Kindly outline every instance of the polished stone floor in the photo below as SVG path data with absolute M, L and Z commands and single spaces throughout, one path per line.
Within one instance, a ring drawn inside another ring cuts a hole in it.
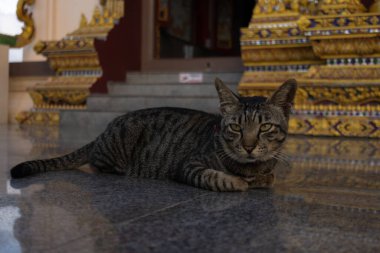
M 91 140 L 97 134 L 97 130 L 82 129 L 28 128 L 21 129 L 16 126 L 0 126 L 0 253 L 33 252 L 325 252 L 380 252 L 380 140 L 290 137 L 285 148 L 289 163 L 283 162 L 276 169 L 277 179 L 275 187 L 270 190 L 253 190 L 243 193 L 215 193 L 172 182 L 144 179 L 135 179 L 112 175 L 100 175 L 74 171 L 49 173 L 15 181 L 9 179 L 9 169 L 18 163 L 29 159 L 50 157 L 68 152 Z

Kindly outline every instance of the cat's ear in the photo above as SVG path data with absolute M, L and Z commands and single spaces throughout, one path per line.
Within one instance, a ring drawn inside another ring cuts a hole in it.
M 241 105 L 237 96 L 218 78 L 216 78 L 215 81 L 215 86 L 218 93 L 219 98 L 220 102 L 220 108 L 221 112 L 223 115 L 232 114 L 238 111 L 241 107 Z
M 272 95 L 268 100 L 268 103 L 272 104 L 276 106 L 281 107 L 286 117 L 289 117 L 291 107 L 293 103 L 296 93 L 297 87 L 297 83 L 295 79 L 289 79 L 280 86 Z

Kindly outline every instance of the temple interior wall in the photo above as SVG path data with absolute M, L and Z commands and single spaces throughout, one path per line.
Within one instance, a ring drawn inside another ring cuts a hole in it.
M 9 66 L 7 63 L 9 48 L 8 46 L 0 45 L 0 124 L 3 124 L 7 122 L 8 112 L 8 103 L 9 78 L 8 74 L 9 70 Z

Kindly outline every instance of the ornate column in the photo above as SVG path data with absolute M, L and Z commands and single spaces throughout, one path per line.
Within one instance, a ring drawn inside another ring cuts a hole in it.
M 287 78 L 292 77 L 297 79 L 299 83 L 294 114 L 290 121 L 290 132 L 297 134 L 339 136 L 380 137 L 380 50 L 379 52 L 380 13 L 367 13 L 363 5 L 357 0 L 328 0 L 311 5 L 298 5 L 299 15 L 295 23 L 301 37 L 289 42 L 292 34 L 286 39 L 287 46 L 295 52 L 278 59 L 280 53 L 276 54 L 276 61 L 271 64 L 266 63 L 261 69 L 254 69 L 245 73 L 239 87 L 240 92 L 244 95 L 265 95 Z M 289 65 L 297 54 L 306 55 L 313 55 L 314 62 L 302 68 L 298 66 L 296 70 L 289 69 Z M 271 40 L 259 38 L 255 46 L 263 50 L 263 55 L 273 55 L 278 39 Z M 278 34 L 272 23 L 266 21 L 264 26 L 258 27 L 257 35 L 267 35 Z M 247 67 L 251 63 L 244 58 L 247 48 L 244 35 L 253 31 L 251 27 L 247 31 L 243 29 L 242 42 L 243 59 Z M 278 8 L 272 8 L 273 12 L 264 15 L 271 18 L 279 15 Z M 257 27 L 259 23 L 254 15 L 250 26 Z M 307 51 L 303 52 L 300 44 L 303 40 L 306 44 Z M 277 26 L 290 26 L 287 22 L 282 21 Z M 290 5 L 285 4 L 285 6 L 295 6 L 299 1 L 292 1 Z M 257 59 L 257 64 L 261 64 L 261 59 Z M 281 67 L 288 72 L 283 74 Z M 257 8 L 264 8 L 259 4 Z M 280 67 L 274 67 L 280 63 Z
M 56 73 L 48 82 L 36 84 L 29 92 L 34 104 L 34 110 L 20 113 L 16 119 L 22 124 L 32 124 L 57 125 L 59 122 L 59 110 L 66 109 L 82 109 L 86 108 L 86 99 L 90 93 L 89 89 L 103 73 L 99 63 L 98 55 L 95 49 L 94 44 L 96 39 L 105 40 L 109 32 L 124 14 L 124 0 L 109 0 L 107 1 L 101 1 L 101 7 L 96 7 L 90 20 L 88 20 L 82 15 L 79 28 L 68 34 L 62 39 L 58 41 L 41 41 L 36 44 L 34 48 L 37 53 L 46 56 L 51 67 Z
M 282 82 L 289 78 L 299 78 L 304 75 L 311 65 L 324 64 L 323 60 L 316 56 L 313 50 L 309 38 L 304 35 L 298 22 L 302 14 L 310 14 L 315 12 L 315 6 L 300 5 L 297 1 L 285 1 L 279 0 L 275 1 L 263 0 L 259 0 L 255 7 L 249 27 L 241 29 L 241 48 L 245 71 L 239 86 L 239 92 L 243 95 L 267 95 Z

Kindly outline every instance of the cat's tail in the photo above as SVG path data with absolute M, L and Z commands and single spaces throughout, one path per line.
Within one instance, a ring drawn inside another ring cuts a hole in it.
M 11 169 L 11 174 L 12 178 L 21 178 L 32 175 L 40 173 L 49 171 L 68 170 L 76 169 L 81 166 L 89 162 L 89 155 L 93 147 L 94 143 L 95 142 L 91 142 L 75 151 L 66 155 L 59 157 L 50 159 L 40 160 L 34 160 L 21 163 L 17 165 Z

